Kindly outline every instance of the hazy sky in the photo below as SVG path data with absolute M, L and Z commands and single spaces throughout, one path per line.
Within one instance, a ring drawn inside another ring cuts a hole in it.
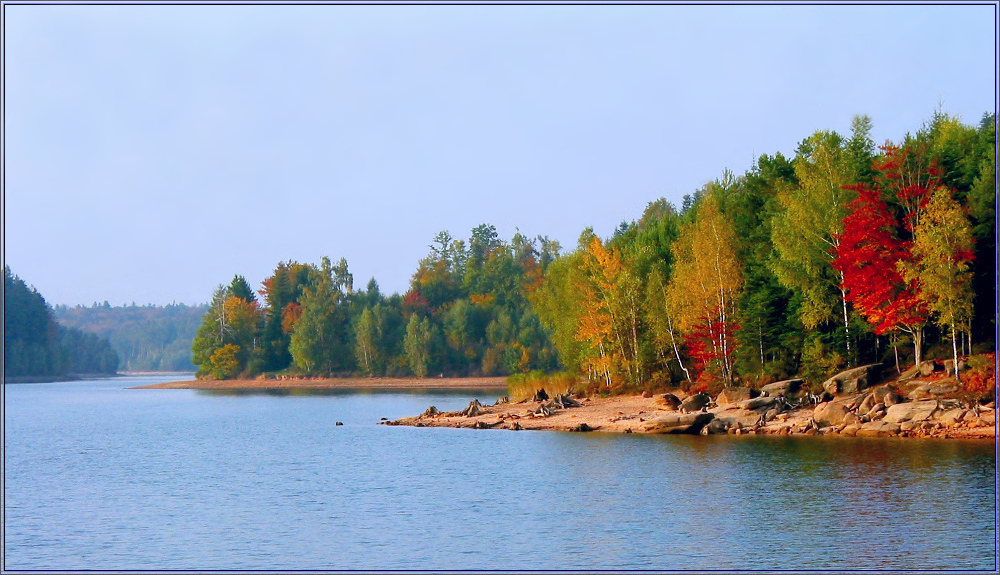
M 491 222 L 506 241 L 515 233 L 550 236 L 570 250 L 586 226 L 608 238 L 621 221 L 638 219 L 647 203 L 663 196 L 675 204 L 728 169 L 740 175 L 763 153 L 793 155 L 798 142 L 821 128 L 848 134 L 853 115 L 869 114 L 877 143 L 918 130 L 938 107 L 972 125 L 996 108 L 996 5 L 560 6 L 341 6 L 335 5 L 37 6 L 4 4 L 4 100 L 3 259 L 52 304 L 206 302 L 215 286 L 241 273 L 256 287 L 283 259 L 317 264 L 323 255 L 346 258 L 360 288 L 374 275 L 385 293 L 402 292 L 438 230 L 466 240 L 475 226 Z

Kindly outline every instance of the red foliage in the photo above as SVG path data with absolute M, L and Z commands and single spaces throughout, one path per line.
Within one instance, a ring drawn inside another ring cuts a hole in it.
M 906 230 L 911 233 L 918 222 L 920 214 L 929 200 L 932 191 L 940 182 L 940 171 L 934 160 L 925 169 L 921 164 L 920 158 L 926 154 L 916 153 L 910 148 L 903 148 L 889 143 L 880 148 L 885 154 L 883 162 L 874 164 L 877 175 L 876 179 L 881 187 L 893 196 L 895 200 L 904 210 L 903 224 Z
M 403 309 L 405 314 L 420 313 L 425 315 L 430 314 L 431 306 L 427 299 L 423 297 L 421 293 L 415 289 L 411 289 L 404 295 L 403 302 Z
M 859 184 L 846 188 L 856 190 L 858 197 L 848 205 L 849 213 L 844 219 L 838 247 L 830 251 L 836 256 L 831 265 L 843 274 L 842 288 L 846 291 L 846 298 L 875 328 L 875 333 L 882 334 L 897 326 L 914 326 L 925 323 L 928 311 L 919 296 L 919 287 L 916 282 L 906 282 L 896 264 L 911 258 L 909 241 L 899 240 L 897 223 L 877 190 Z
M 706 387 L 717 380 L 722 373 L 722 365 L 732 365 L 736 344 L 735 332 L 739 329 L 738 325 L 731 321 L 725 323 L 718 319 L 717 315 L 713 313 L 713 319 L 697 326 L 684 335 L 683 340 L 685 346 L 692 361 L 691 367 L 693 379 Z M 722 345 L 725 338 L 726 346 Z
M 985 354 L 983 360 L 989 361 L 973 367 L 960 376 L 966 390 L 979 396 L 986 396 L 995 395 L 996 389 L 996 353 Z

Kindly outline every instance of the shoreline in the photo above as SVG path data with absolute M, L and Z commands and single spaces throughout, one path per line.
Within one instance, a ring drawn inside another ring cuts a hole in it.
M 656 434 L 672 433 L 697 434 L 762 435 L 927 438 L 967 439 L 996 441 L 995 409 L 986 408 L 955 411 L 943 400 L 916 401 L 905 404 L 925 408 L 924 412 L 901 421 L 894 417 L 873 418 L 869 421 L 830 423 L 821 420 L 820 413 L 839 406 L 849 406 L 862 400 L 868 393 L 842 395 L 831 401 L 787 410 L 777 414 L 769 414 L 766 406 L 750 409 L 752 403 L 742 402 L 685 412 L 663 403 L 664 394 L 577 398 L 573 396 L 560 396 L 548 401 L 500 402 L 486 406 L 475 401 L 462 411 L 441 413 L 431 406 L 421 415 L 379 422 L 384 425 L 484 429 Z
M 343 389 L 382 389 L 386 390 L 401 389 L 446 389 L 496 391 L 506 393 L 507 389 L 506 377 L 432 378 L 297 378 L 285 377 L 277 379 L 229 380 L 191 380 L 153 384 L 133 387 L 128 389 L 185 389 L 208 390 L 235 390 L 303 389 L 308 390 Z

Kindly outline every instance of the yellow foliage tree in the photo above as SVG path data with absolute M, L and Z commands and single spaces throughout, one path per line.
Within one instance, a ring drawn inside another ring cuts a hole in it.
M 738 293 L 742 285 L 742 267 L 737 259 L 731 222 L 720 210 L 717 200 L 713 194 L 708 194 L 699 203 L 695 221 L 681 227 L 679 238 L 672 246 L 675 262 L 673 274 L 667 289 L 667 304 L 671 318 L 676 318 L 677 328 L 690 339 L 706 339 L 706 349 L 702 352 L 692 349 L 697 361 L 705 366 L 714 365 L 726 384 L 732 381 L 732 357 L 736 339 L 732 336 Z

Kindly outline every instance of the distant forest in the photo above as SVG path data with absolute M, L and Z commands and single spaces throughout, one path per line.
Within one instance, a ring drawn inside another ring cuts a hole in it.
M 793 157 L 763 154 L 744 175 L 726 172 L 674 206 L 662 198 L 651 202 L 637 220 L 623 222 L 609 239 L 585 229 L 569 251 L 545 236 L 501 239 L 492 225 L 474 228 L 468 241 L 440 231 L 417 267 L 406 294 L 382 295 L 374 278 L 357 291 L 345 260 L 312 264 L 281 261 L 257 293 L 241 275 L 216 290 L 194 342 L 194 361 L 201 375 L 223 378 L 269 373 L 395 375 L 499 375 L 562 370 L 612 392 L 679 386 L 704 389 L 734 384 L 757 385 L 793 376 L 816 382 L 848 366 L 879 362 L 901 369 L 926 358 L 941 359 L 993 351 L 996 326 L 996 115 L 987 113 L 976 126 L 939 111 L 915 132 L 877 146 L 870 136 L 872 125 L 868 116 L 854 117 L 850 135 L 822 129 L 801 140 Z
M 72 327 L 61 326 L 55 321 L 53 311 L 39 292 L 12 273 L 9 266 L 4 265 L 4 376 L 33 378 L 42 377 L 58 377 L 73 374 L 115 374 L 119 364 L 118 356 L 106 338 Z
M 208 307 L 204 305 L 169 304 L 165 306 L 145 305 L 117 306 L 113 307 L 106 301 L 102 303 L 94 302 L 90 307 L 57 305 L 54 309 L 55 318 L 64 325 L 95 333 L 108 339 L 121 360 L 120 370 L 133 372 L 180 371 L 194 371 L 191 347 L 197 330 Z

